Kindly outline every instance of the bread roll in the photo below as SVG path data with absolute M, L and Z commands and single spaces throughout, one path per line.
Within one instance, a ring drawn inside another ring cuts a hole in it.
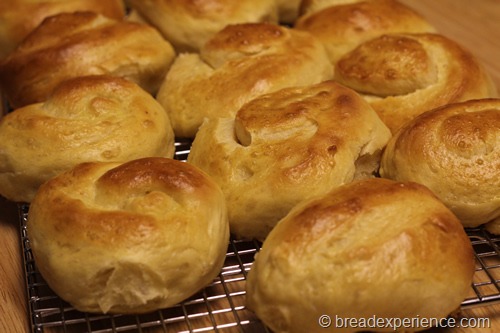
M 420 115 L 401 129 L 389 142 L 383 156 L 380 172 L 381 176 L 401 181 L 411 181 L 423 184 L 432 190 L 456 215 L 465 227 L 474 227 L 500 217 L 500 99 L 482 99 L 447 105 Z
M 2 0 L 0 3 L 0 59 L 5 57 L 9 53 L 34 29 L 42 22 L 44 18 L 64 12 L 87 11 L 93 11 L 114 19 L 122 19 L 125 15 L 124 3 L 120 0 L 49 0 Z
M 44 101 L 57 84 L 66 79 L 87 75 L 99 75 L 103 74 L 124 77 L 135 82 L 150 93 L 155 93 L 175 56 L 172 46 L 153 28 L 144 24 L 113 20 L 92 12 L 62 13 L 48 18 L 22 42 L 20 46 L 0 64 L 0 82 L 12 107 L 16 108 L 33 103 Z
M 475 267 L 472 246 L 459 221 L 427 188 L 415 183 L 402 183 L 375 178 L 345 185 L 325 195 L 301 203 L 279 222 L 265 241 L 249 272 L 246 287 L 247 305 L 273 332 L 304 333 L 325 332 L 318 322 L 326 314 L 332 321 L 328 332 L 353 332 L 373 329 L 339 324 L 336 318 L 360 320 L 372 318 L 393 319 L 420 319 L 445 318 L 458 308 L 469 292 Z M 393 332 L 396 328 L 376 326 L 373 331 Z M 429 327 L 405 327 L 405 331 L 418 331 Z
M 403 125 L 421 113 L 447 104 L 482 98 L 497 97 L 497 91 L 492 80 L 477 59 L 469 52 L 453 41 L 439 34 L 400 34 L 396 35 L 385 35 L 362 44 L 354 50 L 343 57 L 337 64 L 335 71 L 335 80 L 363 94 L 384 122 L 394 133 Z
M 193 143 L 188 161 L 208 173 L 221 187 L 226 197 L 232 234 L 239 238 L 263 240 L 278 221 L 297 203 L 314 195 L 322 194 L 353 179 L 370 177 L 378 168 L 381 152 L 390 137 L 390 132 L 366 102 L 353 91 L 330 81 L 314 85 L 283 89 L 257 98 L 247 103 L 238 111 L 236 118 L 210 119 L 203 124 Z
M 246 102 L 260 95 L 288 87 L 318 83 L 333 77 L 333 69 L 328 60 L 323 46 L 307 33 L 268 23 L 230 25 L 215 35 L 202 49 L 200 54 L 181 54 L 176 58 L 163 83 L 156 98 L 164 107 L 170 116 L 176 137 L 194 137 L 204 118 L 233 117 L 239 108 Z
M 324 44 L 328 52 L 330 60 L 334 64 L 345 54 L 349 52 L 362 43 L 384 34 L 393 33 L 412 33 L 435 32 L 435 28 L 423 17 L 400 2 L 392 0 L 344 1 L 311 1 L 310 8 L 303 4 L 302 10 L 307 13 L 299 17 L 294 26 L 297 29 L 308 31 Z
M 118 162 L 149 156 L 172 157 L 174 152 L 174 136 L 168 117 L 163 109 L 154 98 L 135 84 L 122 78 L 106 76 L 92 76 L 77 78 L 63 82 L 46 102 L 34 104 L 15 110 L 0 119 L 0 194 L 13 201 L 30 202 L 41 183 L 79 163 L 89 161 L 109 161 Z
M 177 0 L 129 0 L 130 6 L 145 20 L 157 28 L 167 40 L 171 42 L 178 52 L 198 52 L 210 38 L 229 24 L 234 24 L 252 22 L 278 22 L 278 14 L 275 1 L 263 0 L 211 0 L 207 1 Z
M 37 266 L 49 286 L 62 298 L 81 311 L 111 313 L 143 313 L 174 305 L 192 295 L 211 282 L 219 273 L 224 261 L 229 239 L 229 231 L 223 195 L 215 183 L 198 169 L 186 163 L 166 158 L 145 158 L 124 163 L 84 163 L 52 179 L 42 186 L 31 205 L 27 224 L 29 240 Z

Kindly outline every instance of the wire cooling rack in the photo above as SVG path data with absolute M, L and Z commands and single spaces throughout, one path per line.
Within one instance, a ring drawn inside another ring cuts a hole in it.
M 270 332 L 245 305 L 245 281 L 256 254 L 260 249 L 261 243 L 254 241 L 242 241 L 231 239 L 228 247 L 224 265 L 219 275 L 209 286 L 185 301 L 173 307 L 142 315 L 104 315 L 83 313 L 76 310 L 57 296 L 48 286 L 38 271 L 34 262 L 27 234 L 26 225 L 29 206 L 20 204 L 19 211 L 21 230 L 21 237 L 32 332 L 37 333 L 60 332 L 76 333 L 85 332 L 99 333 L 132 332 L 161 332 L 165 333 L 176 332 L 232 332 L 253 333 Z M 476 270 L 469 294 L 462 304 L 462 308 L 487 305 L 500 302 L 500 236 L 493 236 L 481 228 L 467 229 L 467 231 L 475 252 Z M 191 141 L 187 140 L 176 142 L 176 159 L 185 161 L 190 150 Z

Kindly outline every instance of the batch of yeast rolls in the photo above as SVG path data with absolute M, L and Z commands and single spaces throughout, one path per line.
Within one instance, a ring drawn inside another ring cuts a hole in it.
M 36 265 L 53 291 L 80 311 L 107 313 L 144 313 L 178 304 L 212 282 L 222 268 L 230 235 L 238 239 L 255 239 L 264 242 L 247 277 L 246 304 L 274 332 L 321 332 L 320 315 L 359 318 L 441 318 L 455 312 L 468 294 L 475 267 L 472 248 L 464 228 L 483 225 L 490 233 L 500 233 L 500 99 L 490 78 L 472 53 L 440 33 L 417 12 L 394 0 L 227 0 L 33 1 L 9 0 L 0 4 L 1 88 L 10 110 L 0 121 L 0 194 L 11 201 L 30 203 L 27 230 Z M 187 162 L 173 160 L 176 138 L 193 139 Z M 359 330 L 343 327 L 342 332 Z

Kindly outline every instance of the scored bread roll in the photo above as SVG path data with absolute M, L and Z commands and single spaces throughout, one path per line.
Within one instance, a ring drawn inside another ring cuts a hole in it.
M 145 24 L 114 20 L 92 12 L 76 12 L 56 15 L 46 19 L 21 43 L 19 47 L 0 63 L 0 83 L 12 107 L 16 108 L 33 103 L 44 101 L 53 89 L 63 80 L 79 76 L 104 74 L 124 77 L 133 81 L 150 93 L 156 93 L 158 88 L 175 56 L 172 46 L 153 28 Z
M 159 90 L 157 99 L 168 112 L 177 137 L 194 137 L 204 118 L 232 117 L 244 103 L 260 95 L 288 87 L 318 83 L 333 77 L 333 67 L 329 62 L 323 46 L 307 33 L 268 23 L 249 23 L 228 26 L 216 34 L 201 50 L 200 54 L 180 54 L 174 62 Z
M 174 152 L 174 137 L 170 122 L 164 110 L 152 96 L 133 83 L 125 79 L 108 76 L 90 76 L 72 79 L 64 82 L 56 88 L 50 98 L 43 103 L 32 104 L 15 110 L 0 119 L 0 194 L 13 201 L 29 202 L 43 182 L 81 162 L 92 161 L 124 161 L 149 156 L 172 157 Z
M 420 33 L 435 32 L 435 28 L 423 17 L 407 6 L 395 0 L 342 1 L 335 0 L 333 1 L 310 1 L 310 5 L 303 2 L 301 10 L 305 13 L 297 19 L 294 28 L 307 31 L 313 35 L 324 44 L 330 60 L 334 64 L 345 54 L 352 50 L 361 43 L 384 34 L 395 33 Z
M 265 241 L 249 272 L 246 287 L 247 306 L 274 332 L 304 333 L 324 332 L 325 328 L 317 323 L 325 314 L 332 319 L 329 332 L 348 332 L 365 331 L 366 328 L 336 324 L 335 318 L 365 320 L 375 317 L 385 319 L 418 319 L 445 318 L 458 308 L 469 292 L 475 267 L 472 246 L 460 222 L 426 187 L 415 183 L 401 183 L 379 178 L 374 178 L 345 185 L 327 194 L 301 203 L 279 222 Z M 392 332 L 394 327 L 377 327 L 377 331 Z M 410 331 L 419 331 L 430 327 L 404 327 Z
M 2 0 L 0 3 L 0 59 L 5 57 L 9 53 L 34 29 L 42 22 L 44 18 L 65 12 L 86 11 L 92 11 L 114 19 L 122 19 L 125 15 L 124 3 L 120 0 L 108 0 L 104 1 L 100 0 Z
M 330 81 L 314 85 L 283 89 L 257 98 L 247 103 L 238 111 L 236 118 L 210 119 L 203 124 L 193 142 L 188 161 L 208 173 L 221 187 L 227 201 L 231 231 L 238 238 L 263 240 L 279 219 L 286 215 L 293 206 L 305 198 L 324 193 L 335 187 L 358 178 L 370 177 L 377 170 L 382 149 L 390 138 L 390 132 L 366 102 L 353 91 Z
M 465 227 L 474 227 L 500 217 L 500 99 L 483 99 L 451 104 L 422 114 L 406 125 L 389 141 L 382 158 L 380 172 L 381 176 L 401 181 L 411 181 L 423 184 L 432 190 L 456 215 Z
M 111 313 L 143 313 L 174 305 L 195 293 L 210 283 L 218 274 L 223 264 L 229 239 L 229 229 L 223 195 L 217 185 L 201 171 L 187 163 L 165 158 L 145 158 L 122 163 L 84 163 L 50 180 L 41 187 L 31 205 L 27 225 L 29 241 L 37 267 L 48 284 L 59 296 L 81 311 Z
M 379 37 L 362 44 L 339 60 L 335 69 L 335 80 L 355 90 L 366 98 L 384 122 L 394 133 L 403 125 L 421 113 L 446 104 L 481 98 L 496 97 L 497 93 L 495 85 L 483 67 L 473 55 L 455 42 L 440 34 L 392 34 Z
M 275 1 L 263 0 L 217 0 L 203 1 L 181 0 L 129 0 L 130 7 L 144 20 L 156 27 L 178 52 L 198 52 L 207 41 L 219 31 L 229 24 L 234 24 L 252 22 L 278 22 L 278 14 Z

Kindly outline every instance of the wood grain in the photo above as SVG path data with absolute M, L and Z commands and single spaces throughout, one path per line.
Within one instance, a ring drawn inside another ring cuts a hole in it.
M 399 0 L 421 14 L 436 27 L 438 33 L 440 33 L 454 40 L 474 54 L 484 66 L 494 81 L 500 94 L 500 1 L 496 0 L 479 0 L 472 2 L 468 0 Z

